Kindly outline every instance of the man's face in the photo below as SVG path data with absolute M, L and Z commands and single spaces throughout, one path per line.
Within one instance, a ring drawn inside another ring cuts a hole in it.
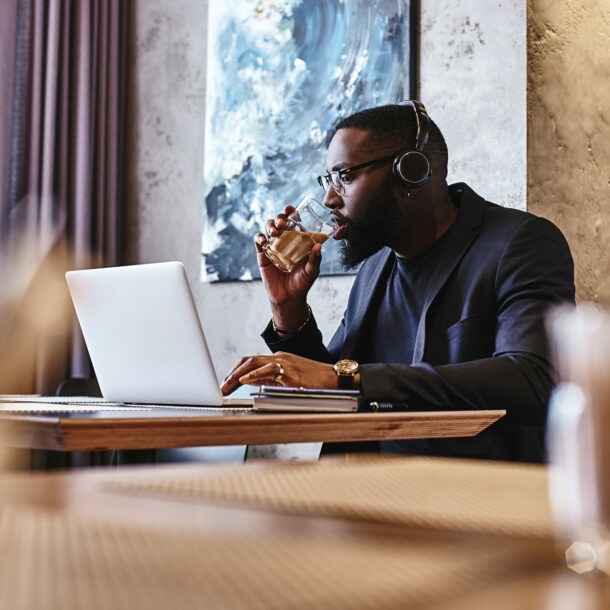
M 335 233 L 335 239 L 344 240 L 341 245 L 342 266 L 352 268 L 391 242 L 393 232 L 400 217 L 400 210 L 395 191 L 395 182 L 392 176 L 392 160 L 354 171 L 344 177 L 344 193 L 340 195 L 330 186 L 323 202 L 331 208 L 339 226 Z M 372 146 L 366 131 L 352 128 L 338 130 L 330 144 L 327 157 L 327 171 L 340 171 L 376 159 L 392 155 L 396 151 Z

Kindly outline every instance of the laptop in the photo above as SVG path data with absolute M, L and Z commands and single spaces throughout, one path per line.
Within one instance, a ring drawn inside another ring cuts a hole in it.
M 251 399 L 223 398 L 183 264 L 176 261 L 127 266 L 67 271 L 66 281 L 103 398 L 107 401 L 123 403 L 225 407 L 251 405 Z

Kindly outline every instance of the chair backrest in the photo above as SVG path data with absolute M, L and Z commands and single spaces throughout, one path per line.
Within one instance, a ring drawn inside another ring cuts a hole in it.
M 102 396 L 99 385 L 96 379 L 88 378 L 65 378 L 58 386 L 56 392 L 56 396 L 75 396 L 98 397 Z

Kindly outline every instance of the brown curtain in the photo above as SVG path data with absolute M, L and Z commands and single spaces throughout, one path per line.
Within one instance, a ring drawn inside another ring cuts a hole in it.
M 62 378 L 88 376 L 91 371 L 68 296 L 64 276 L 67 269 L 120 264 L 123 193 L 123 163 L 127 56 L 128 2 L 121 0 L 0 0 L 0 393 L 29 392 L 52 394 Z

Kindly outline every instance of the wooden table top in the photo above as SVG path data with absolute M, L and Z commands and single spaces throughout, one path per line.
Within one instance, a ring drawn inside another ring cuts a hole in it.
M 186 410 L 155 408 L 149 411 L 105 411 L 86 413 L 18 414 L 0 413 L 0 444 L 8 447 L 68 451 L 83 451 L 172 448 L 202 446 L 255 445 L 314 442 L 343 442 L 400 439 L 474 436 L 505 415 L 503 410 L 369 413 L 268 413 L 239 410 L 190 409 Z
M 237 465 L 196 464 L 94 469 L 55 473 L 0 473 L 0 608 L 76 610 L 85 607 L 100 610 L 122 608 L 156 610 L 168 608 L 261 609 L 309 608 L 470 610 L 482 608 L 533 610 L 566 610 L 576 608 L 595 610 L 610 607 L 610 587 L 603 573 L 576 574 L 566 568 L 561 546 L 556 542 L 547 497 L 547 469 L 542 466 L 433 458 L 361 456 L 346 459 L 324 458 L 316 463 L 254 462 Z

